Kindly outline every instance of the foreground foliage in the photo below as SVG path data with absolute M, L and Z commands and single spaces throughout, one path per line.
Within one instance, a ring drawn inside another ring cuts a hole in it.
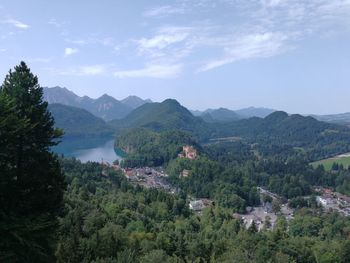
M 0 262 L 52 262 L 55 244 L 54 239 L 54 231 L 57 226 L 57 214 L 61 206 L 64 187 L 64 180 L 56 156 L 50 152 L 49 148 L 55 144 L 55 140 L 61 135 L 60 131 L 54 129 L 54 121 L 47 109 L 47 103 L 42 101 L 42 90 L 38 84 L 38 80 L 30 71 L 23 61 L 14 71 L 10 71 L 0 89 L 0 205 Z
M 287 230 L 287 222 L 280 217 L 275 230 L 258 232 L 253 228 L 245 230 L 237 220 L 232 217 L 232 209 L 226 209 L 217 205 L 205 210 L 202 215 L 193 214 L 188 209 L 188 203 L 184 197 L 173 195 L 154 189 L 148 190 L 130 185 L 120 173 L 107 169 L 96 163 L 83 164 L 73 160 L 62 160 L 65 173 L 68 183 L 68 188 L 65 197 L 65 206 L 64 215 L 61 219 L 60 241 L 57 252 L 58 262 L 249 262 L 347 262 L 350 249 L 350 220 L 335 214 L 321 215 L 317 209 L 301 209 L 289 224 L 289 230 Z

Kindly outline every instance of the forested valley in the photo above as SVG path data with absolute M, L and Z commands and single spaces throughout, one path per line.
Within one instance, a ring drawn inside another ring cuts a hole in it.
M 43 93 L 37 78 L 23 62 L 7 75 L 0 89 L 0 262 L 84 262 L 104 263 L 125 262 L 282 262 L 350 262 L 350 218 L 339 213 L 325 210 L 316 199 L 316 188 L 324 188 L 350 196 L 350 168 L 337 165 L 330 171 L 326 171 L 323 166 L 313 167 L 309 162 L 348 150 L 350 144 L 348 128 L 294 115 L 290 116 L 278 112 L 263 119 L 250 119 L 228 124 L 218 124 L 200 132 L 193 132 L 197 127 L 209 127 L 198 119 L 184 127 L 179 124 L 193 120 L 188 112 L 172 101 L 166 101 L 166 110 L 157 113 L 172 115 L 173 105 L 189 118 L 177 114 L 171 119 L 152 119 L 149 123 L 143 118 L 144 125 L 138 128 L 139 118 L 128 127 L 124 122 L 116 139 L 115 146 L 125 151 L 125 158 L 115 166 L 92 162 L 83 163 L 73 158 L 66 158 L 53 153 L 51 148 L 59 143 L 64 131 L 55 126 L 55 121 L 48 109 L 48 103 L 42 100 Z M 166 171 L 168 182 L 178 190 L 172 193 L 163 189 L 147 188 L 131 182 L 123 172 L 126 168 L 161 167 Z M 262 203 L 272 203 L 277 219 L 273 229 L 266 221 L 264 229 L 258 229 L 254 222 L 248 228 L 236 214 L 246 215 L 249 207 L 258 207 Z M 294 210 L 293 218 L 287 220 L 281 213 L 282 204 L 273 201 L 259 192 L 262 187 L 286 200 Z M 198 198 L 209 199 L 213 202 L 199 213 L 190 208 L 190 201 Z M 186 159 L 182 152 L 187 144 L 196 154 Z M 212 135 L 227 136 L 228 140 L 210 140 Z

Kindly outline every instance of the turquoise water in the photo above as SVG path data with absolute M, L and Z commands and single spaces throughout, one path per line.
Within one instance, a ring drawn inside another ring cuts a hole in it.
M 75 138 L 63 139 L 61 143 L 57 146 L 53 148 L 53 151 L 59 154 L 62 154 L 66 157 L 74 157 L 84 162 L 92 161 L 99 162 L 103 161 L 106 162 L 111 163 L 116 160 L 120 160 L 121 158 L 116 152 L 114 148 L 114 139 L 109 137 L 107 138 Z

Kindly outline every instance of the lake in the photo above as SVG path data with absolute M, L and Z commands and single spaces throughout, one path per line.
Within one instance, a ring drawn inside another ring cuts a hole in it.
M 64 138 L 61 143 L 57 146 L 53 148 L 53 151 L 59 154 L 62 154 L 66 157 L 74 157 L 85 163 L 89 161 L 101 162 L 102 161 L 106 162 L 111 163 L 115 160 L 123 158 L 115 153 L 114 144 L 114 139 L 110 137 L 97 138 Z

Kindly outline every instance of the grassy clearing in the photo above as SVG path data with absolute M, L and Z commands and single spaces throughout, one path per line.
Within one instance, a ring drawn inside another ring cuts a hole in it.
M 343 168 L 348 168 L 350 165 L 350 156 L 340 156 L 342 155 L 338 156 L 322 160 L 311 163 L 311 164 L 313 167 L 317 167 L 319 165 L 323 164 L 324 168 L 329 171 L 330 170 L 331 170 L 333 163 L 338 163 L 339 165 L 341 164 L 345 167 Z

